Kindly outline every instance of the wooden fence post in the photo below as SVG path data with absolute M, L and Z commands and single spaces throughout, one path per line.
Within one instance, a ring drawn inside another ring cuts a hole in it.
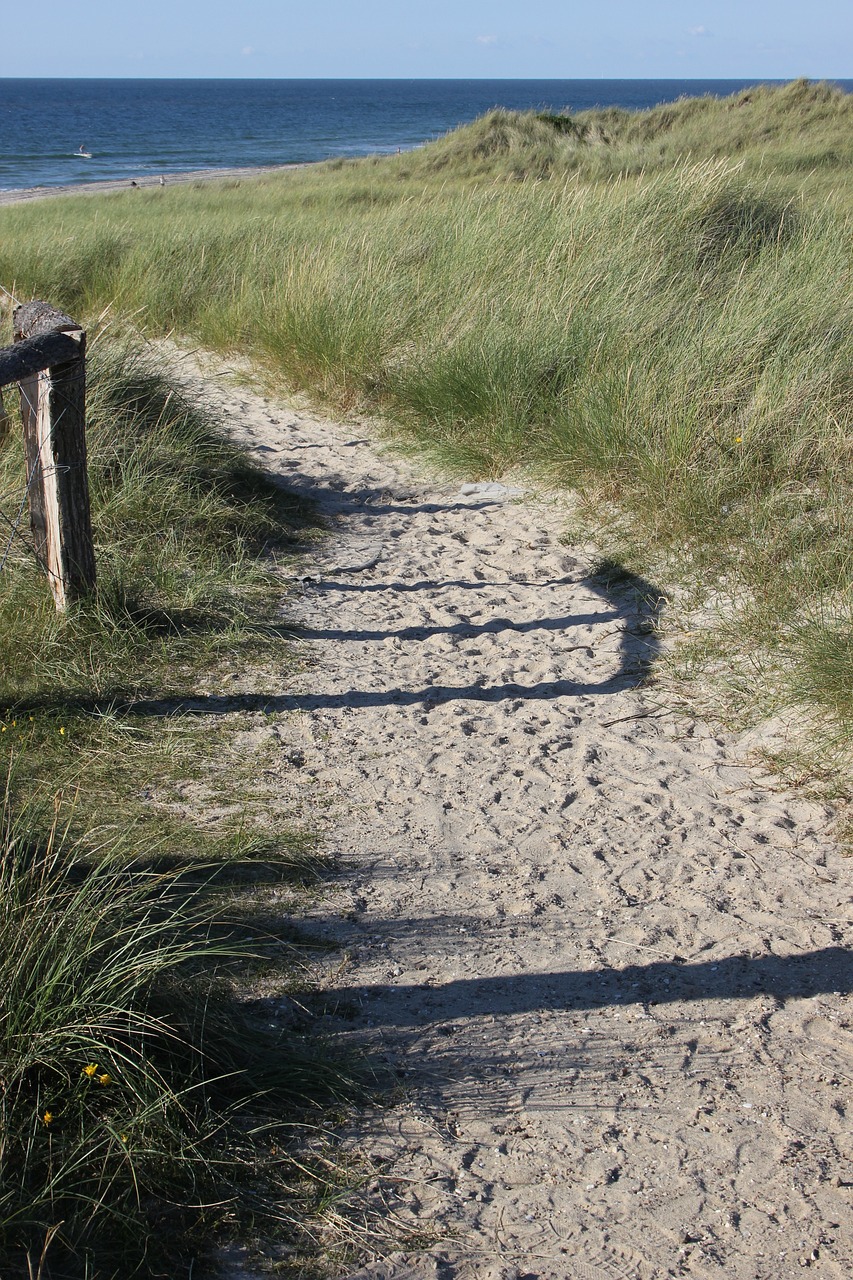
M 58 611 L 93 588 L 96 580 L 86 460 L 85 413 L 85 368 L 86 334 L 74 320 L 44 303 L 31 301 L 14 309 L 14 341 L 61 333 L 76 344 L 69 358 L 21 379 L 20 386 L 31 522 L 36 549 L 44 563 Z

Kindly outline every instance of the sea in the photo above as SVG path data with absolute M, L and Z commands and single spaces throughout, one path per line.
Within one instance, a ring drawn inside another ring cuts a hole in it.
M 386 153 L 418 147 L 496 106 L 517 110 L 577 111 L 607 105 L 639 110 L 686 96 L 726 96 L 758 82 L 746 80 L 502 80 L 170 79 L 24 79 L 0 78 L 0 190 L 71 185 L 102 180 L 121 180 L 214 168 L 257 167 Z M 835 82 L 853 92 L 853 80 Z

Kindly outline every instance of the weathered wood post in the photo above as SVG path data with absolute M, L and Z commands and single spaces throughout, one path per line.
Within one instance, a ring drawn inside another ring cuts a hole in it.
M 86 334 L 74 320 L 45 303 L 35 301 L 17 306 L 14 312 L 14 342 L 26 342 L 28 355 L 44 347 L 42 359 L 50 362 L 19 379 L 31 523 L 37 553 L 43 561 L 58 610 L 95 587 L 96 575 L 86 461 L 85 412 L 85 368 Z M 30 359 L 31 365 L 40 365 L 38 359 Z

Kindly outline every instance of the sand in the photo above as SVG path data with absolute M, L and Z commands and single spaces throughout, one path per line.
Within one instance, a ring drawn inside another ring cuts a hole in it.
M 137 188 L 142 189 L 160 188 L 160 175 L 147 173 L 131 175 L 122 179 L 106 179 L 93 182 L 4 190 L 0 190 L 0 206 L 61 196 L 94 195 L 112 194 Z M 163 175 L 166 186 L 198 183 L 233 182 L 304 167 L 301 163 L 272 166 L 214 169 L 207 169 Z
M 637 582 L 610 590 L 590 575 L 591 550 L 563 544 L 572 499 L 528 491 L 517 478 L 488 487 L 447 481 L 391 455 L 369 427 L 336 423 L 239 388 L 210 365 L 202 382 L 191 358 L 182 373 L 226 418 L 234 435 L 273 475 L 316 500 L 334 534 L 291 584 L 283 609 L 303 626 L 308 669 L 269 690 L 286 789 L 323 798 L 328 825 L 327 848 L 341 860 L 341 873 L 310 921 L 336 948 L 323 967 L 328 1011 L 317 1026 L 346 1047 L 367 1044 L 400 1088 L 351 1122 L 342 1144 L 368 1161 L 374 1175 L 352 1205 L 388 1214 L 389 1243 L 367 1248 L 349 1280 L 627 1280 L 687 1276 L 711 1280 L 768 1280 L 809 1270 L 841 1280 L 853 1275 L 851 1134 L 847 1114 L 851 1079 L 851 866 L 832 843 L 830 808 L 789 792 L 749 760 L 746 740 L 672 713 L 639 681 L 662 638 Z

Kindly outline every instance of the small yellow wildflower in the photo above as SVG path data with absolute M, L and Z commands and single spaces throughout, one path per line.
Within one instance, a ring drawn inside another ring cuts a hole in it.
M 123 1133 L 119 1135 L 120 1137 L 120 1141 L 124 1144 L 128 1143 L 129 1137 L 127 1133 Z
M 49 1126 L 52 1122 L 54 1117 L 51 1111 L 48 1110 L 44 1112 L 42 1119 L 45 1126 Z
M 98 1079 L 99 1083 L 103 1086 L 109 1085 L 113 1081 L 109 1074 L 104 1073 L 100 1075 L 99 1074 Z
M 65 735 L 65 727 L 60 727 L 59 730 L 60 735 Z
M 98 1070 L 97 1064 L 89 1063 L 83 1069 L 82 1073 L 90 1079 L 94 1077 Z
M 736 436 L 734 442 L 737 444 L 742 444 L 743 440 L 742 436 Z

